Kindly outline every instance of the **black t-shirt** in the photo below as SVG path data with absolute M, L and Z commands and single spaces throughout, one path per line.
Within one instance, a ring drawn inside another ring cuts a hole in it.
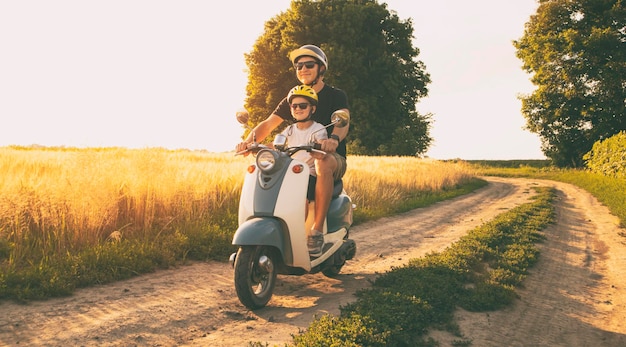
M 326 84 L 318 94 L 318 104 L 315 112 L 311 118 L 325 126 L 331 123 L 331 116 L 333 112 L 342 109 L 349 109 L 346 93 L 342 90 Z M 285 97 L 279 104 L 273 112 L 288 122 L 292 120 L 292 118 L 289 104 Z M 346 156 L 346 149 L 345 138 L 339 144 L 336 151 L 345 158 Z M 327 128 L 328 135 L 332 134 L 333 126 Z

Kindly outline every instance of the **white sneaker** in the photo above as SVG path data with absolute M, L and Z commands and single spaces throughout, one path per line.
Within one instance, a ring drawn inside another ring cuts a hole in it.
M 324 239 L 323 234 L 322 232 L 316 230 L 312 230 L 312 235 L 308 236 L 307 241 L 308 250 L 311 257 L 319 257 L 322 253 L 322 248 L 324 243 Z

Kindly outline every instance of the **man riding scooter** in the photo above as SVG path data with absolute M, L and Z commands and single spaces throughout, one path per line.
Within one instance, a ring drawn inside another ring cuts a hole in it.
M 342 178 L 346 170 L 346 142 L 349 126 L 341 127 L 331 126 L 327 128 L 328 139 L 320 141 L 320 148 L 327 154 L 311 154 L 315 159 L 316 184 L 315 189 L 315 220 L 310 229 L 306 231 L 309 251 L 313 256 L 320 253 L 323 243 L 323 224 L 326 219 L 336 182 Z M 326 54 L 318 47 L 314 45 L 304 45 L 290 53 L 289 57 L 294 67 L 298 80 L 303 84 L 311 87 L 317 93 L 318 101 L 315 112 L 311 118 L 324 126 L 330 125 L 332 115 L 335 111 L 342 110 L 350 120 L 349 106 L 345 92 L 324 82 L 324 77 L 329 66 Z M 290 121 L 292 117 L 289 103 L 286 97 L 279 104 L 268 118 L 257 125 L 246 139 L 236 147 L 236 152 L 243 152 L 255 139 L 260 142 L 285 121 Z

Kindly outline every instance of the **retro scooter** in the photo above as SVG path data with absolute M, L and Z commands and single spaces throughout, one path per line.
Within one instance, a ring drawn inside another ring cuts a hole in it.
M 234 268 L 234 282 L 237 295 L 241 303 L 250 309 L 258 309 L 267 305 L 273 294 L 278 275 L 300 275 L 320 272 L 329 277 L 334 277 L 339 274 L 346 261 L 352 259 L 356 252 L 356 243 L 349 238 L 349 230 L 353 221 L 353 211 L 355 207 L 343 188 L 343 181 L 335 182 L 335 187 L 323 230 L 324 244 L 322 254 L 318 257 L 310 258 L 307 246 L 306 231 L 311 228 L 314 218 L 314 202 L 309 203 L 308 212 L 306 199 L 309 176 L 309 165 L 290 157 L 299 151 L 304 151 L 325 153 L 319 149 L 319 145 L 312 142 L 306 145 L 289 147 L 285 136 L 280 134 L 275 137 L 272 147 L 256 143 L 256 138 L 246 150 L 237 154 L 253 153 L 255 157 L 255 163 L 250 165 L 245 176 L 240 199 L 238 219 L 239 226 L 234 235 L 232 244 L 238 246 L 238 251 L 230 256 L 230 262 Z M 344 127 L 348 125 L 349 115 L 342 111 L 336 111 L 331 118 L 332 122 L 328 126 Z M 237 111 L 237 119 L 241 124 L 247 125 L 249 116 L 247 110 Z

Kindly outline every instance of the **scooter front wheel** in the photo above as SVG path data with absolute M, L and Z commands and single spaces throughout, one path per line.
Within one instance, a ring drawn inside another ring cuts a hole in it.
M 234 279 L 236 292 L 238 297 L 242 304 L 252 310 L 264 307 L 272 297 L 277 277 L 277 271 L 274 253 L 270 247 L 264 246 L 243 246 L 239 248 L 236 256 L 234 266 Z

